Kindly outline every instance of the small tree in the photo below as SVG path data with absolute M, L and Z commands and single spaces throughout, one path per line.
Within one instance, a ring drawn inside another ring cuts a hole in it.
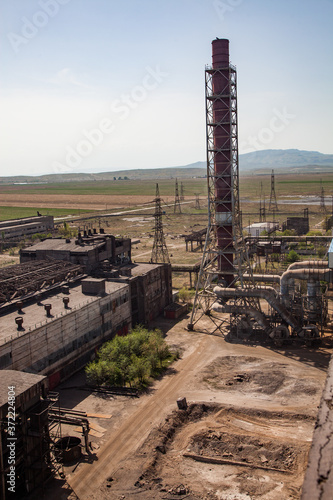
M 285 261 L 288 263 L 293 263 L 300 260 L 300 257 L 298 253 L 294 250 L 290 250 L 290 251 L 286 257 L 285 256 Z
M 318 257 L 322 259 L 326 254 L 327 250 L 325 246 L 322 245 L 317 247 L 317 253 Z

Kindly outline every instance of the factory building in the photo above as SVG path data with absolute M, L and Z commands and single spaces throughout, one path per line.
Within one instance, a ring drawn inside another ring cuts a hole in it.
M 56 393 L 50 391 L 92 359 L 101 345 L 116 335 L 126 335 L 134 323 L 147 324 L 158 316 L 172 300 L 171 264 L 159 264 L 132 263 L 130 241 L 115 238 L 109 235 L 88 235 L 76 240 L 46 240 L 22 251 L 21 263 L 0 270 L 0 374 L 2 383 L 0 390 L 0 499 L 23 498 L 38 488 L 41 492 L 47 480 L 59 466 L 57 447 L 61 440 L 60 414 L 57 408 L 59 404 Z M 8 387 L 13 387 L 17 422 L 15 429 L 16 444 L 15 471 L 15 496 L 8 489 L 10 478 L 9 418 Z
M 38 233 L 42 233 L 50 231 L 54 229 L 54 220 L 53 216 L 36 216 L 34 217 L 22 218 L 0 222 L 0 232 L 4 240 L 5 239 L 19 239 L 27 235 L 30 235 Z
M 25 498 L 28 494 L 50 477 L 52 457 L 50 451 L 50 442 L 57 437 L 59 430 L 58 426 L 49 426 L 48 417 L 48 409 L 57 401 L 48 399 L 48 392 L 47 377 L 40 375 L 20 372 L 13 370 L 1 370 L 0 403 L 0 498 L 4 500 Z
M 302 217 L 297 217 L 295 216 L 291 217 L 287 217 L 287 220 L 283 223 L 282 228 L 283 231 L 288 230 L 293 230 L 295 231 L 297 235 L 304 235 L 308 233 L 310 228 L 309 223 L 309 214 L 308 209 L 304 209 L 304 216 Z
M 152 320 L 164 312 L 164 308 L 172 302 L 172 281 L 170 264 L 131 263 L 131 240 L 118 238 L 111 235 L 86 233 L 76 239 L 47 239 L 21 251 L 21 263 L 0 270 L 0 317 L 1 321 L 0 344 L 0 369 L 13 369 L 47 376 L 51 388 L 85 365 L 91 358 L 100 345 L 114 336 L 127 334 L 133 323 L 148 325 Z
M 252 237 L 259 237 L 265 231 L 268 235 L 278 229 L 278 223 L 272 222 L 261 222 L 257 223 L 254 223 L 246 227 L 245 226 L 245 231 Z
M 157 264 L 135 263 L 119 270 L 127 275 L 120 278 L 128 283 L 130 287 L 132 314 L 132 325 L 140 324 L 147 325 L 155 318 L 164 312 L 164 308 L 172 302 L 172 289 L 171 264 Z
M 38 260 L 52 259 L 66 261 L 82 266 L 87 274 L 98 268 L 100 264 L 104 261 L 117 265 L 130 262 L 131 260 L 131 240 L 128 238 L 115 238 L 113 235 L 95 234 L 89 234 L 85 233 L 85 236 L 76 238 L 54 238 L 46 239 L 34 245 L 21 250 L 20 253 L 20 263 Z
M 24 371 L 48 376 L 50 388 L 54 387 L 62 380 L 85 365 L 100 345 L 117 334 L 126 334 L 131 326 L 131 314 L 130 289 L 128 284 L 111 282 L 87 277 L 79 282 L 70 283 L 64 288 L 55 288 L 50 290 L 42 296 L 32 297 L 28 300 L 21 300 L 16 304 L 17 309 L 13 306 L 4 311 L 1 318 L 0 349 L 0 369 L 10 369 Z

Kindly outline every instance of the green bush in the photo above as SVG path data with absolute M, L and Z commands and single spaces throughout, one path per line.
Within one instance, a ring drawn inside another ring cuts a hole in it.
M 319 258 L 323 258 L 326 254 L 327 253 L 327 249 L 326 247 L 322 245 L 323 246 L 318 246 L 317 249 L 317 254 Z
M 306 235 L 307 236 L 322 236 L 322 232 L 318 230 L 313 230 L 309 231 Z
M 76 237 L 78 233 L 78 230 L 75 228 L 71 228 L 67 222 L 65 221 L 63 224 L 63 228 L 59 228 L 58 231 L 58 232 L 62 237 L 67 238 Z
M 285 261 L 288 263 L 293 263 L 300 260 L 300 257 L 295 250 L 290 250 L 290 251 L 285 258 Z
M 179 291 L 178 294 L 179 300 L 180 300 L 185 303 L 186 302 L 190 302 L 192 297 L 193 297 L 195 292 L 193 290 L 189 290 L 187 287 L 183 286 Z
M 85 369 L 86 375 L 89 382 L 99 385 L 124 386 L 128 385 L 132 387 L 141 387 L 147 384 L 149 377 L 158 375 L 173 358 L 168 347 L 159 330 L 149 331 L 142 326 L 138 326 L 129 334 L 123 337 L 117 336 L 102 346 L 98 353 L 97 360 L 88 364 Z

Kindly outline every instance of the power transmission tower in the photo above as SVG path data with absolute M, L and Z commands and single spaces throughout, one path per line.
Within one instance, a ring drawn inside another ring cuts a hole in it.
M 178 185 L 178 181 L 176 178 L 175 187 L 175 194 L 174 209 L 174 213 L 182 213 L 181 210 L 180 198 L 179 193 Z
M 324 188 L 322 185 L 322 180 L 320 180 L 321 187 L 320 202 L 320 211 L 326 213 L 325 199 Z
M 272 170 L 271 179 L 271 189 L 269 206 L 269 210 L 270 212 L 273 211 L 273 212 L 278 211 L 277 198 L 276 199 L 275 185 L 275 181 L 274 170 Z
M 200 193 L 195 193 L 196 199 L 195 205 L 195 209 L 201 210 L 200 209 L 200 201 L 199 197 Z
M 162 218 L 163 212 L 161 208 L 161 200 L 159 192 L 159 187 L 157 183 L 156 186 L 155 209 L 154 217 L 155 219 L 155 226 L 154 239 L 150 263 L 170 263 L 169 256 L 165 240 L 163 230 L 163 225 Z
M 183 201 L 184 201 L 185 198 L 184 197 L 185 189 L 183 183 L 184 182 L 181 182 L 180 195 L 180 200 Z
M 260 198 L 259 217 L 259 221 L 261 222 L 265 222 L 266 220 L 265 200 L 265 197 L 263 191 L 263 185 L 261 181 L 260 186 Z

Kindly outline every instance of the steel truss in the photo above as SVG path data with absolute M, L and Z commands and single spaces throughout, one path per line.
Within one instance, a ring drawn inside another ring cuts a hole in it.
M 242 217 L 240 208 L 239 189 L 238 142 L 237 107 L 237 78 L 236 69 L 232 64 L 228 67 L 215 69 L 206 66 L 205 77 L 206 111 L 207 176 L 208 188 L 208 226 L 203 254 L 192 312 L 188 328 L 192 329 L 199 319 L 205 314 L 210 317 L 218 329 L 222 330 L 227 322 L 231 327 L 240 322 L 236 315 L 232 315 L 231 319 L 232 325 L 214 313 L 212 306 L 217 300 L 213 289 L 218 284 L 229 287 L 244 286 L 254 286 L 253 281 L 243 282 L 243 273 L 252 273 L 242 232 Z M 233 304 L 242 306 L 249 305 L 260 308 L 258 301 L 243 299 L 234 299 Z M 218 109 L 226 109 L 217 123 L 214 118 L 214 107 L 215 103 L 221 104 Z M 221 92 L 215 94 L 213 88 L 213 80 L 217 75 L 220 83 L 224 79 Z M 225 193 L 222 197 L 218 197 L 216 186 L 220 180 L 226 186 Z M 223 161 L 223 168 L 216 172 L 215 164 L 218 154 L 219 162 Z M 217 234 L 221 227 L 227 238 L 218 241 Z M 217 148 L 215 134 L 226 138 Z
M 175 194 L 174 209 L 174 213 L 182 213 L 180 201 L 181 197 L 179 195 L 178 181 L 176 178 L 175 185 Z
M 155 220 L 155 224 L 154 239 L 150 263 L 170 263 L 170 260 L 165 240 L 163 229 L 163 223 L 162 218 L 163 212 L 161 206 L 161 201 L 158 184 L 156 184 L 155 210 L 154 216 Z
M 271 188 L 269 206 L 269 211 L 272 212 L 280 210 L 278 208 L 276 193 L 275 188 L 275 181 L 274 170 L 272 170 L 271 177 Z

